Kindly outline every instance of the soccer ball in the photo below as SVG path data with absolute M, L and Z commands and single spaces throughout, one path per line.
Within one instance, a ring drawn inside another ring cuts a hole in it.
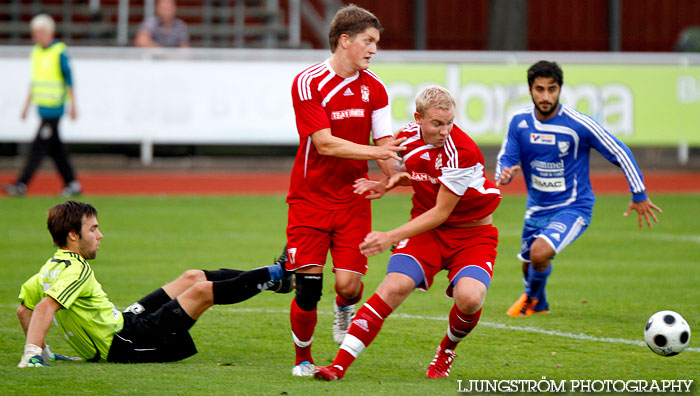
M 644 338 L 649 348 L 655 353 L 664 356 L 673 356 L 679 354 L 688 346 L 691 333 L 690 327 L 682 316 L 675 312 L 666 310 L 655 313 L 651 316 L 647 322 L 644 332 Z

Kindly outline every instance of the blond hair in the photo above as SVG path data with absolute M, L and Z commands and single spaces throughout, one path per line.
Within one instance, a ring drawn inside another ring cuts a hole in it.
M 35 16 L 31 19 L 30 24 L 30 30 L 34 31 L 35 30 L 43 30 L 51 33 L 55 33 L 55 23 L 52 17 L 47 14 L 43 13 Z
M 422 117 L 429 107 L 447 110 L 456 108 L 456 103 L 454 97 L 447 89 L 439 86 L 429 86 L 418 93 L 415 99 L 416 110 Z

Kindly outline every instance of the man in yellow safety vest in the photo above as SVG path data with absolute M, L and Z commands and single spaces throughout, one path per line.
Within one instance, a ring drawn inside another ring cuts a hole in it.
M 66 102 L 70 102 L 70 117 L 75 120 L 77 116 L 71 72 L 65 44 L 55 39 L 55 22 L 48 14 L 39 14 L 30 21 L 32 40 L 36 43 L 31 54 L 32 74 L 31 89 L 21 114 L 21 119 L 25 120 L 31 103 L 37 104 L 41 122 L 25 167 L 16 181 L 13 184 L 2 186 L 7 194 L 21 196 L 26 193 L 27 185 L 43 159 L 47 154 L 52 157 L 65 183 L 62 195 L 69 196 L 81 194 L 81 185 L 77 180 L 65 146 L 60 139 L 58 127 Z

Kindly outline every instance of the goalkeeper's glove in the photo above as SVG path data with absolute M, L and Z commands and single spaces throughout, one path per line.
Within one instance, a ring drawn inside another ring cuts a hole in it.
M 67 356 L 57 353 L 53 353 L 50 348 L 48 344 L 46 344 L 42 351 L 41 355 L 42 359 L 46 362 L 51 361 L 78 361 L 82 359 L 79 357 L 71 357 Z
M 41 355 L 42 353 L 42 348 L 32 344 L 26 344 L 24 348 L 24 353 L 18 367 L 22 368 L 27 367 L 47 367 L 49 366 L 44 360 Z

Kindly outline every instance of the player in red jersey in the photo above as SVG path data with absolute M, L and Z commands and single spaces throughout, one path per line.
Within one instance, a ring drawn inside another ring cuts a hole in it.
M 334 337 L 338 344 L 342 341 L 354 312 L 354 304 L 361 299 L 363 286 L 361 280 L 367 269 L 367 259 L 357 248 L 371 228 L 371 217 L 369 201 L 353 193 L 353 181 L 367 176 L 368 167 L 367 160 L 374 159 L 388 172 L 385 161 L 400 159 L 396 153 L 404 150 L 393 137 L 391 126 L 391 114 L 386 87 L 368 68 L 371 58 L 376 52 L 382 28 L 377 18 L 367 10 L 351 5 L 338 10 L 330 26 L 329 39 L 332 55 L 329 59 L 306 69 L 295 78 L 292 87 L 292 96 L 300 144 L 293 168 L 287 201 L 289 205 L 287 233 L 287 270 L 296 271 L 296 294 L 291 306 L 290 319 L 297 358 L 292 373 L 296 376 L 313 376 L 314 368 L 311 347 L 317 316 L 316 309 L 322 293 L 323 268 L 329 249 L 332 256 L 336 281 Z M 376 145 L 368 145 L 371 137 Z
M 407 147 L 400 171 L 381 183 L 360 178 L 355 185 L 355 192 L 375 199 L 397 185 L 411 185 L 414 191 L 410 221 L 391 231 L 369 233 L 360 247 L 362 253 L 368 256 L 375 255 L 396 244 L 388 264 L 387 275 L 376 291 L 358 311 L 333 363 L 327 367 L 317 367 L 315 377 L 327 380 L 337 380 L 343 377 L 348 367 L 378 334 L 384 321 L 408 296 L 416 288 L 428 290 L 436 273 L 443 269 L 447 271 L 450 282 L 446 292 L 455 302 L 450 312 L 447 331 L 426 374 L 428 378 L 448 377 L 455 354 L 454 349 L 478 323 L 483 302 L 492 277 L 496 254 L 498 231 L 492 224 L 492 213 L 501 201 L 500 191 L 485 176 L 483 155 L 472 139 L 454 124 L 455 102 L 449 91 L 440 87 L 428 87 L 416 97 L 415 123 L 408 124 L 399 133 L 398 138 L 406 138 L 402 145 Z

